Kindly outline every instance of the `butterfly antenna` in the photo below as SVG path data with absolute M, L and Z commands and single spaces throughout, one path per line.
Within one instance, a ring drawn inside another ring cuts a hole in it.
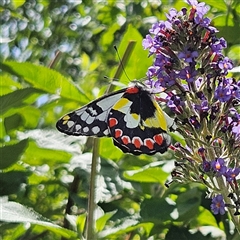
M 120 56 L 119 52 L 115 44 L 114 47 L 114 48 L 116 52 L 120 62 L 120 64 L 122 68 L 122 69 L 129 81 L 131 81 L 128 75 L 125 70 L 124 66 L 123 61 Z

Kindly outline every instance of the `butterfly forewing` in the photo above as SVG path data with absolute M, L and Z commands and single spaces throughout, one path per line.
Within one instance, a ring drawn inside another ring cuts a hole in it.
M 119 91 L 114 93 L 100 98 L 95 100 L 83 107 L 64 116 L 57 122 L 56 126 L 58 130 L 65 133 L 69 135 L 97 136 L 98 137 L 109 136 L 109 130 L 107 120 L 109 113 L 113 105 L 120 99 L 123 94 L 124 90 Z

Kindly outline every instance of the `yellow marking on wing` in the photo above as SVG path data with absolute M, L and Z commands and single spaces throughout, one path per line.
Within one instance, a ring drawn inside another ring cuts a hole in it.
M 115 105 L 114 105 L 112 109 L 119 111 L 123 113 L 127 113 L 127 111 L 132 103 L 132 102 L 125 98 L 121 98 L 120 100 L 119 98 L 119 102 L 118 100 Z
M 70 116 L 69 115 L 65 115 L 62 119 L 63 123 L 63 125 L 67 124 L 67 123 L 70 118 Z
M 166 131 L 167 131 L 167 122 L 166 120 L 163 112 L 159 105 L 154 101 L 153 103 L 156 109 L 156 110 L 153 117 L 148 118 L 144 121 L 144 125 L 147 127 L 157 128 L 162 127 L 160 128 Z
M 140 115 L 136 114 L 137 113 L 133 113 L 130 115 L 134 118 L 133 119 L 137 121 L 140 128 L 140 129 L 144 131 L 145 127 L 145 126 L 141 124 L 140 119 Z
M 139 125 L 140 119 L 140 115 L 139 115 L 135 113 L 129 113 L 129 111 L 125 114 L 124 119 L 125 123 L 126 121 L 126 126 L 131 129 L 135 128 Z
M 131 115 L 135 120 L 139 120 L 139 116 L 140 117 L 138 114 L 134 113 L 133 113 Z

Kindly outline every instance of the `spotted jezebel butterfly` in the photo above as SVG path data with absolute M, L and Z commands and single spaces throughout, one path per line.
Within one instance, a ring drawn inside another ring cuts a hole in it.
M 167 132 L 169 125 L 165 114 L 159 106 L 149 88 L 140 82 L 133 82 L 130 86 L 126 88 L 101 97 L 93 101 L 79 109 L 65 115 L 57 122 L 56 126 L 59 131 L 69 135 L 77 135 L 101 137 L 112 137 L 114 144 L 124 152 L 136 155 L 145 154 L 152 155 L 158 152 L 163 153 L 165 152 L 171 143 L 171 138 Z

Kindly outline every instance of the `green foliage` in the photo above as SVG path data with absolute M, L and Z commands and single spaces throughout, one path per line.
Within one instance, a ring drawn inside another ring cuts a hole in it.
M 187 5 L 182 1 L 162 1 L 162 4 L 148 1 L 103 1 L 97 4 L 91 1 L 51 1 L 25 0 L 2 4 L 1 9 L 3 15 L 1 19 L 3 39 L 0 49 L 1 66 L 0 119 L 1 129 L 0 138 L 2 145 L 0 149 L 0 193 L 1 199 L 0 230 L 2 239 L 84 239 L 85 232 L 92 152 L 92 139 L 83 137 L 67 137 L 55 130 L 55 123 L 63 114 L 80 107 L 104 92 L 110 81 L 103 76 L 114 76 L 119 61 L 113 48 L 113 44 L 119 46 L 119 52 L 121 57 L 131 39 L 137 42 L 128 63 L 124 67 L 130 79 L 138 79 L 143 78 L 152 59 L 147 57 L 147 52 L 142 49 L 141 42 L 153 22 L 160 18 L 165 19 L 164 11 L 172 7 L 180 8 Z M 111 139 L 100 139 L 99 174 L 97 178 L 96 213 L 96 239 L 154 239 L 216 239 L 222 237 L 234 239 L 230 233 L 227 215 L 218 220 L 209 210 L 210 202 L 206 202 L 203 189 L 196 185 L 188 186 L 173 184 L 167 190 L 164 184 L 172 168 L 173 158 L 171 152 L 161 155 L 136 157 L 124 154 L 112 144 Z M 236 62 L 238 62 L 239 40 L 239 8 L 236 0 L 232 8 L 227 8 L 224 1 L 207 1 L 213 8 L 212 15 L 216 17 L 214 21 L 215 27 L 221 27 L 221 34 L 226 37 L 231 36 L 228 49 Z M 51 65 L 55 51 L 61 49 L 60 59 Z M 126 76 L 122 76 L 121 83 L 128 84 L 129 80 Z M 213 227 L 208 231 L 202 232 L 203 227 Z M 219 234 L 215 237 L 210 235 L 213 230 Z M 55 66 L 53 70 L 43 66 Z
M 23 153 L 28 143 L 28 141 L 29 140 L 25 139 L 15 144 L 11 145 L 7 145 L 3 147 L 0 148 L 0 155 L 2 159 L 0 163 L 0 169 L 4 169 L 10 167 L 10 166 L 18 161 Z
M 34 225 L 38 225 L 38 230 L 35 227 L 34 231 L 40 231 L 42 232 L 48 230 L 49 230 L 55 233 L 56 235 L 64 237 L 67 239 L 73 239 L 77 237 L 77 234 L 67 229 L 63 229 L 58 225 L 51 223 L 51 222 L 32 210 L 31 210 L 20 204 L 15 202 L 9 202 L 11 201 L 4 203 L 1 204 L 2 210 L 1 221 L 8 222 L 22 223 L 26 223 L 30 222 Z M 42 226 L 45 228 L 40 228 L 40 226 Z
M 86 103 L 86 96 L 83 95 L 78 87 L 66 78 L 65 79 L 62 75 L 55 71 L 41 66 L 37 66 L 33 64 L 27 62 L 23 63 L 13 62 L 4 62 L 1 66 L 2 70 L 22 78 L 34 88 L 52 94 L 57 94 L 64 98 L 77 101 L 82 104 Z M 23 94 L 29 94 L 31 89 L 27 92 L 26 88 L 25 90 L 27 93 L 24 92 Z M 16 102 L 20 100 L 12 98 Z M 23 98 L 26 96 L 21 96 L 18 98 Z M 9 108 L 12 108 L 11 104 Z
M 161 164 L 161 163 L 157 163 L 146 165 L 140 169 L 134 170 L 125 171 L 123 176 L 128 180 L 132 181 L 141 182 L 148 182 L 146 183 L 158 182 L 162 184 L 165 182 L 168 175 L 169 174 L 165 172 L 159 167 L 157 166 Z

